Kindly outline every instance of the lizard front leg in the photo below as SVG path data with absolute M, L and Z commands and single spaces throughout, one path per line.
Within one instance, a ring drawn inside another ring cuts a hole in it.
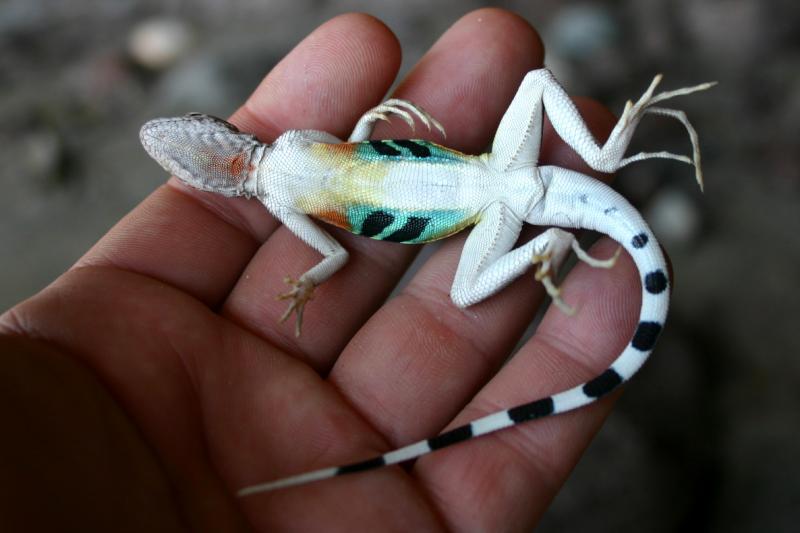
M 400 99 L 390 99 L 369 110 L 360 118 L 348 139 L 348 142 L 362 142 L 369 139 L 374 129 L 375 123 L 379 120 L 383 120 L 388 121 L 390 115 L 394 114 L 400 117 L 414 130 L 414 117 L 420 120 L 429 130 L 434 126 L 445 137 L 445 131 L 442 125 L 422 108 L 408 101 Z
M 312 298 L 315 287 L 325 281 L 344 266 L 348 258 L 348 252 L 332 237 L 325 231 L 316 225 L 307 215 L 289 208 L 271 210 L 276 217 L 294 234 L 308 245 L 323 255 L 323 259 L 313 267 L 301 275 L 297 280 L 288 277 L 284 280 L 292 287 L 289 291 L 278 296 L 278 299 L 285 299 L 290 300 L 289 306 L 279 321 L 284 322 L 293 312 L 296 316 L 295 335 L 299 336 L 301 331 L 304 306 Z

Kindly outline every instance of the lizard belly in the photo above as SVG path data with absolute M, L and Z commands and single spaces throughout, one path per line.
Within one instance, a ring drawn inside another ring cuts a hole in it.
M 477 212 L 461 201 L 458 187 L 446 182 L 435 182 L 419 178 L 426 174 L 419 169 L 394 167 L 384 176 L 378 180 L 352 174 L 346 178 L 347 186 L 343 188 L 331 187 L 325 192 L 329 200 L 325 208 L 309 213 L 315 217 L 357 234 L 380 240 L 408 243 L 423 243 L 440 239 L 457 232 L 474 223 Z
M 315 217 L 354 233 L 381 240 L 408 243 L 423 243 L 443 238 L 459 231 L 475 222 L 480 206 L 478 200 L 486 186 L 485 165 L 479 164 L 478 159 L 422 141 L 374 141 L 367 143 L 326 145 L 327 159 L 339 159 L 340 164 L 331 166 L 320 193 L 313 198 L 314 206 L 305 205 L 302 209 Z

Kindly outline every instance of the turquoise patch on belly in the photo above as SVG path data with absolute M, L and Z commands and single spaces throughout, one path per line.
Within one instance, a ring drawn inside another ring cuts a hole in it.
M 376 208 L 371 206 L 356 206 L 348 209 L 347 216 L 354 233 L 380 240 L 395 242 L 415 244 L 429 242 L 448 236 L 464 228 L 473 222 L 466 210 L 440 210 L 406 211 Z
M 425 161 L 433 163 L 463 163 L 468 156 L 459 152 L 428 141 L 415 139 L 411 140 L 374 140 L 357 143 L 356 156 L 366 160 L 402 160 Z

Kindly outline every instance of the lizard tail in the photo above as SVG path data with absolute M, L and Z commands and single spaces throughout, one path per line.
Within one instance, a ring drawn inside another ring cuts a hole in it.
M 525 221 L 538 225 L 553 225 L 570 228 L 593 230 L 605 234 L 619 243 L 632 257 L 640 276 L 642 299 L 638 323 L 628 345 L 606 370 L 590 381 L 551 397 L 554 404 L 553 415 L 584 406 L 607 394 L 632 377 L 644 363 L 654 347 L 666 320 L 670 296 L 667 264 L 658 242 L 639 212 L 622 196 L 606 184 L 577 172 L 557 167 L 540 167 L 539 171 L 545 188 L 544 200 Z
M 642 287 L 642 304 L 638 324 L 628 345 L 607 369 L 594 378 L 571 389 L 488 415 L 435 436 L 366 460 L 337 467 L 331 467 L 244 488 L 237 493 L 240 497 L 302 484 L 347 474 L 360 472 L 410 460 L 475 437 L 495 432 L 531 420 L 566 412 L 594 402 L 631 378 L 649 356 L 663 327 L 669 303 L 668 279 L 665 259 L 653 234 L 637 211 L 620 195 L 603 183 L 581 174 L 556 167 L 542 167 L 538 170 L 547 189 L 543 199 L 526 221 L 535 224 L 590 229 L 604 233 L 620 243 L 631 255 L 641 275 Z

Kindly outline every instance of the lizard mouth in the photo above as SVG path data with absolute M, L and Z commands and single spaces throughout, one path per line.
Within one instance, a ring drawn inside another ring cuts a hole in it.
M 254 153 L 261 144 L 253 135 L 239 132 L 232 124 L 215 117 L 193 113 L 183 117 L 155 119 L 146 123 L 140 131 L 140 139 L 147 153 L 165 169 L 192 187 L 231 196 L 245 195 L 253 191 L 247 191 L 245 185 L 254 170 Z

